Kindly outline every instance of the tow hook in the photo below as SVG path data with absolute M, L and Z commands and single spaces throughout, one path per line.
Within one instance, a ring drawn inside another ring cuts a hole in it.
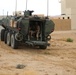
M 50 43 L 48 43 L 47 46 L 50 46 Z
M 51 38 L 51 36 L 49 35 L 45 38 L 49 41 Z

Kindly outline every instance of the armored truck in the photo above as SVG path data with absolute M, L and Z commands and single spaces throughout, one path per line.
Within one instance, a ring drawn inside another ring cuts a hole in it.
M 47 17 L 40 17 L 36 15 L 32 15 L 33 11 L 27 10 L 27 11 L 25 10 L 23 15 L 20 14 L 22 13 L 19 13 L 13 16 L 8 16 L 5 18 L 3 18 L 1 23 L 2 27 L 3 27 L 5 28 L 1 30 L 1 41 L 2 41 L 6 42 L 4 43 L 10 46 L 14 49 L 17 49 L 20 43 L 25 43 L 26 45 L 37 46 L 41 49 L 46 49 L 48 45 L 49 47 L 50 43 L 47 42 L 51 39 L 51 34 L 54 30 L 54 26 L 55 26 L 54 22 Z

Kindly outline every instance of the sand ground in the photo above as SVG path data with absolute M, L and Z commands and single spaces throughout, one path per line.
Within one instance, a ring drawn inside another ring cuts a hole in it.
M 8 46 L 2 42 L 0 40 L 0 75 L 76 75 L 76 31 L 56 31 L 51 34 L 52 38 L 49 42 L 51 43 L 50 48 L 49 46 L 46 50 L 36 49 L 38 48 L 27 47 L 24 45 L 19 47 L 19 49 L 15 50 Z M 26 65 L 25 66 L 23 69 L 18 69 L 16 68 L 18 64 Z M 69 38 L 73 39 L 73 42 L 66 42 L 66 39 Z

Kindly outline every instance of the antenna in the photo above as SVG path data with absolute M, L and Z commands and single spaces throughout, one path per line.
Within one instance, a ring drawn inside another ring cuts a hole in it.
M 49 7 L 49 0 L 47 0 L 47 17 L 48 19 Z
M 16 0 L 15 9 L 15 14 L 16 16 L 17 6 L 17 0 Z
M 8 10 L 7 12 L 7 17 L 8 15 Z
M 27 9 L 27 2 L 29 1 L 26 0 L 26 11 Z
M 3 10 L 3 19 L 4 17 L 4 8 Z

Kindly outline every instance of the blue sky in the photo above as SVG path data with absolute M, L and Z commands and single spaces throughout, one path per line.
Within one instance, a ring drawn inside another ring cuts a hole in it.
M 47 0 L 28 0 L 27 7 L 28 10 L 34 10 L 35 11 L 34 14 L 42 14 L 47 15 Z M 8 14 L 7 13 L 7 10 L 9 14 L 12 14 L 14 10 L 15 11 L 16 0 L 1 0 L 0 5 L 0 15 L 2 15 L 4 11 L 4 15 Z M 59 2 L 58 1 L 60 0 L 49 0 L 49 16 L 51 16 L 60 15 L 61 13 L 61 6 Z M 17 0 L 17 10 L 20 11 L 24 11 L 26 8 L 26 0 Z

